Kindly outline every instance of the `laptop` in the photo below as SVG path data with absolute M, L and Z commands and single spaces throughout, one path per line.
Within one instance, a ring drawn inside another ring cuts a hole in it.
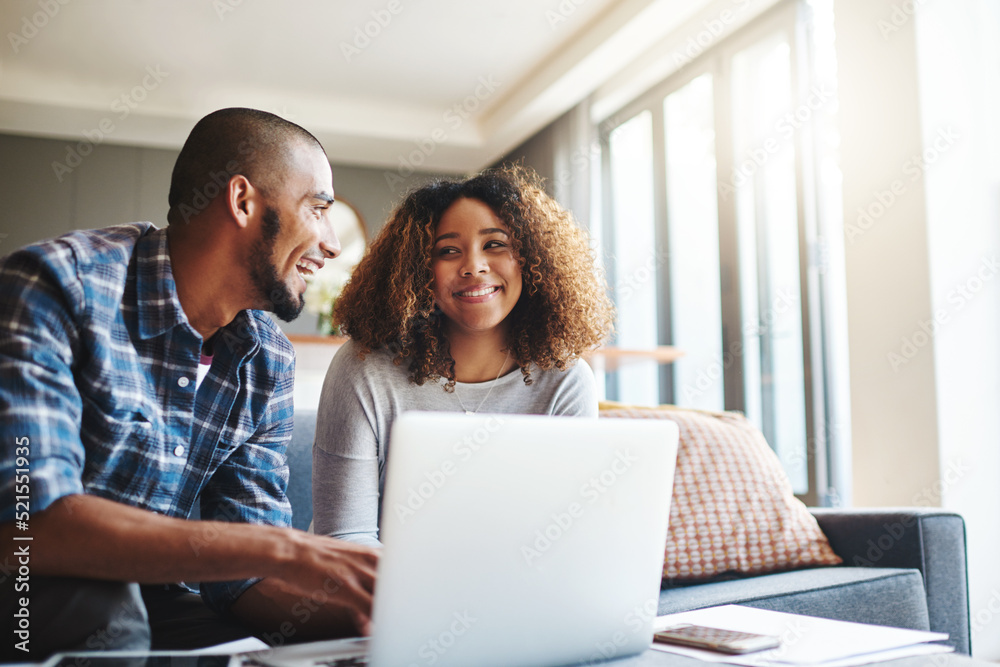
M 367 664 L 377 667 L 421 665 L 473 667 L 563 665 L 622 657 L 645 651 L 651 644 L 659 592 L 678 439 L 677 425 L 670 421 L 421 412 L 407 412 L 393 424 L 380 529 L 383 544 L 373 605 L 373 633 L 369 639 L 328 642 L 271 651 L 268 664 Z M 338 662 L 364 653 L 359 662 Z

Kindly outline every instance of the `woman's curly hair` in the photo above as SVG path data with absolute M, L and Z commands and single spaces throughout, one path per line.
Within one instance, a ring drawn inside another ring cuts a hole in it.
M 511 357 L 520 367 L 526 384 L 531 384 L 531 368 L 565 370 L 572 361 L 603 343 L 612 332 L 614 313 L 602 276 L 598 273 L 587 235 L 577 226 L 571 215 L 543 191 L 537 174 L 518 165 L 487 171 L 466 180 L 441 180 L 409 193 L 394 211 L 353 272 L 335 306 L 333 321 L 362 347 L 362 354 L 383 347 L 395 353 L 395 364 L 410 359 L 409 376 L 418 386 L 427 380 L 448 379 L 447 390 L 455 385 L 454 363 L 442 327 L 443 314 L 434 306 L 432 252 L 436 227 L 445 211 L 458 199 L 467 198 L 483 201 L 509 228 L 513 253 L 520 265 L 523 284 L 521 295 L 512 312 L 507 344 Z

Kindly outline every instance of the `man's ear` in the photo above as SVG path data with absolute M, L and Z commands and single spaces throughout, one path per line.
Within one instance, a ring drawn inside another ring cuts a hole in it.
M 230 178 L 225 195 L 228 212 L 240 227 L 246 228 L 254 214 L 259 193 L 244 175 L 236 175 Z

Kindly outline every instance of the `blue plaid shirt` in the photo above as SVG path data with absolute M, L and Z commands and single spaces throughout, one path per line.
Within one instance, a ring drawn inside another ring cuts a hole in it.
M 197 391 L 196 383 L 202 340 L 185 317 L 176 292 L 165 233 L 144 222 L 75 233 L 20 249 L 0 261 L 0 512 L 0 522 L 15 519 L 15 447 L 28 441 L 31 513 L 42 511 L 63 495 L 87 493 L 173 517 L 188 518 L 198 502 L 203 519 L 289 526 L 292 511 L 285 494 L 288 477 L 285 450 L 292 431 L 294 354 L 289 341 L 266 313 L 245 310 L 215 335 L 213 364 Z M 257 580 L 205 583 L 201 590 L 209 605 L 221 612 Z M 192 541 L 192 557 L 214 537 L 208 532 L 203 542 Z

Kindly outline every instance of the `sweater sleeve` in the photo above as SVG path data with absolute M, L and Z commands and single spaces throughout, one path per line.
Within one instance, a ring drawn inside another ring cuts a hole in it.
M 374 399 L 365 375 L 365 364 L 358 359 L 355 345 L 348 344 L 343 347 L 334 358 L 325 378 L 318 411 L 312 473 L 314 529 L 316 533 L 371 546 L 382 546 L 378 540 L 379 486 L 380 474 L 379 447 Z
M 596 383 L 592 369 L 585 360 L 579 359 L 565 374 L 554 394 L 551 403 L 550 414 L 555 415 L 589 417 L 598 417 L 598 396 Z

